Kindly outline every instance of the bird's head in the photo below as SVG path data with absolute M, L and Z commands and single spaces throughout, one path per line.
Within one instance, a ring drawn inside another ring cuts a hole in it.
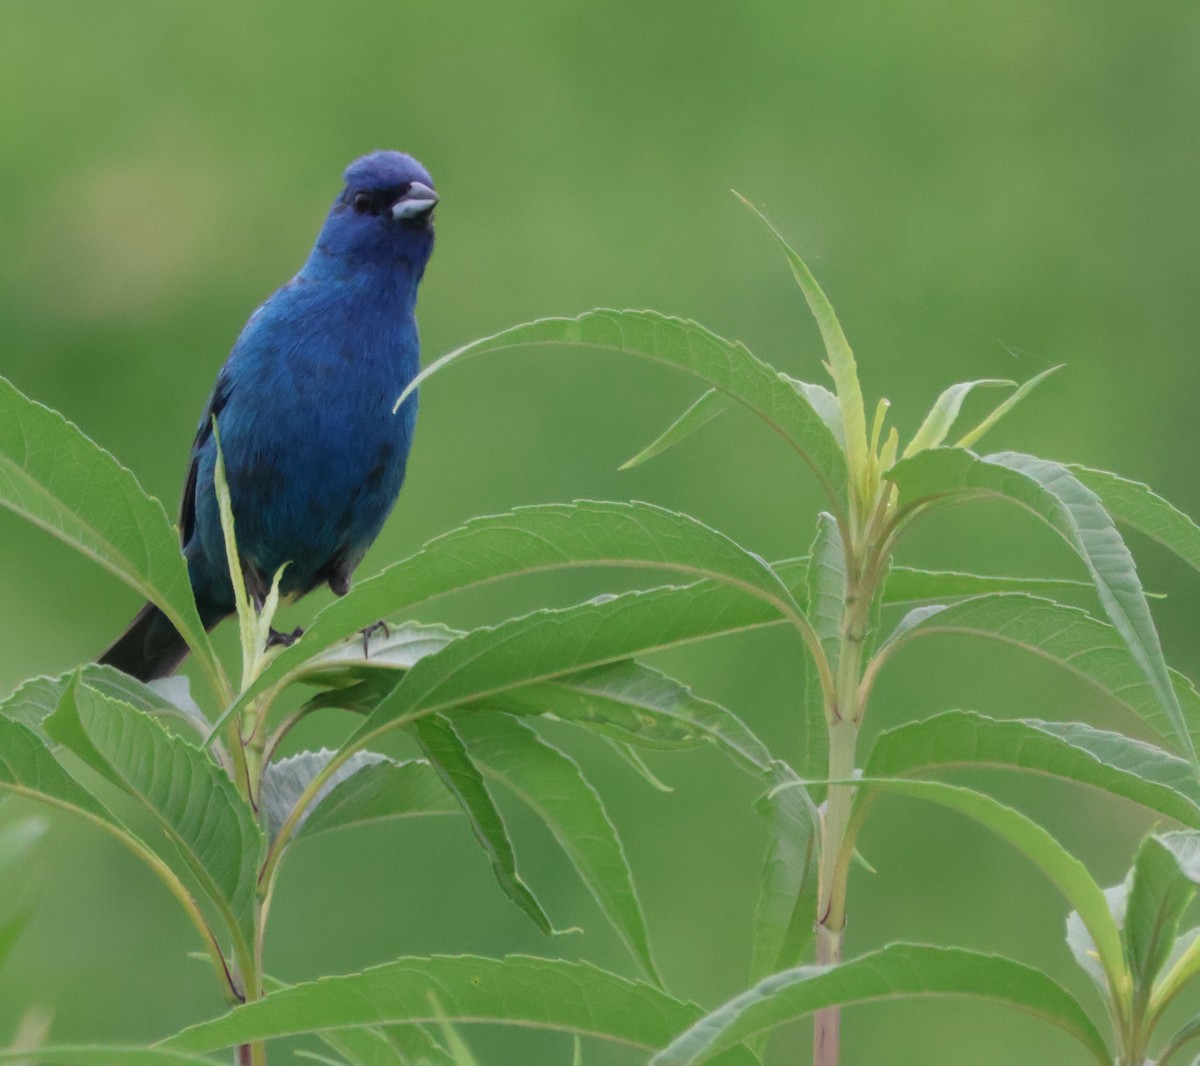
M 396 151 L 377 151 L 354 160 L 344 173 L 345 186 L 334 202 L 315 246 L 310 266 L 316 265 L 314 259 L 342 271 L 409 268 L 419 278 L 433 250 L 433 212 L 438 200 L 431 177 L 421 164 L 410 156 Z

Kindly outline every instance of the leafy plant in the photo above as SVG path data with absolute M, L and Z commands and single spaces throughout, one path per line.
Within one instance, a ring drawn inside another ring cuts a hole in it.
M 0 501 L 92 557 L 166 611 L 189 642 L 209 691 L 203 713 L 179 683 L 151 688 L 99 666 L 27 682 L 0 705 L 0 788 L 70 810 L 108 832 L 148 864 L 189 915 L 232 1011 L 143 1049 L 39 1049 L 43 1061 L 183 1063 L 233 1046 L 239 1063 L 265 1063 L 267 1040 L 311 1032 L 328 1046 L 316 1060 L 360 1064 L 471 1063 L 455 1024 L 487 1021 L 567 1032 L 641 1049 L 653 1064 L 761 1062 L 771 1028 L 812 1013 L 817 1066 L 839 1061 L 841 1005 L 904 996 L 961 995 L 990 998 L 1041 1017 L 1077 1040 L 1098 1062 L 1142 1066 L 1167 1008 L 1200 967 L 1200 935 L 1177 932 L 1200 870 L 1200 781 L 1196 757 L 1200 695 L 1166 664 L 1144 590 L 1116 522 L 1142 530 L 1200 568 L 1200 528 L 1148 489 L 1110 474 L 1013 452 L 977 455 L 977 441 L 1040 382 L 966 382 L 946 389 L 903 446 L 882 400 L 868 417 L 853 355 L 831 306 L 805 264 L 772 229 L 821 332 L 834 389 L 795 380 L 697 324 L 651 312 L 602 310 L 528 323 L 471 343 L 431 365 L 411 388 L 448 363 L 528 345 L 620 351 L 683 370 L 709 390 L 627 466 L 650 459 L 733 407 L 751 411 L 793 450 L 826 496 L 806 555 L 773 563 L 695 519 L 647 503 L 587 502 L 529 507 L 470 521 L 367 580 L 318 614 L 292 647 L 268 647 L 275 592 L 259 612 L 237 588 L 243 669 L 234 684 L 199 625 L 176 540 L 163 510 L 118 463 L 60 417 L 0 381 Z M 576 962 L 518 956 L 404 958 L 357 974 L 283 987 L 263 973 L 263 947 L 275 885 L 289 850 L 308 837 L 377 819 L 464 814 L 505 893 L 546 934 L 553 922 L 525 880 L 496 797 L 500 785 L 545 822 L 629 951 L 641 981 Z M 771 837 L 756 910 L 749 990 L 709 1013 L 662 988 L 630 867 L 602 799 L 577 764 L 537 729 L 547 716 L 599 735 L 638 765 L 637 749 L 715 745 L 760 782 Z M 860 959 L 842 960 L 847 895 L 860 829 L 879 800 L 893 794 L 914 796 L 961 813 L 1004 839 L 1049 877 L 1072 909 L 1067 939 L 1107 1005 L 1106 1030 L 1054 979 L 1018 961 L 953 947 L 893 943 Z M 951 631 L 1019 646 L 1063 666 L 1122 704 L 1160 738 L 1158 746 L 1091 726 L 948 711 L 885 731 L 863 758 L 858 736 L 883 667 L 915 639 Z M 734 714 L 638 660 L 680 644 L 774 625 L 793 630 L 811 658 L 802 696 L 803 765 L 779 761 Z M 1125 885 L 1106 891 L 1042 826 L 985 793 L 936 780 L 938 772 L 964 764 L 1032 771 L 1107 791 L 1185 827 L 1146 837 Z M 1039 517 L 1079 558 L 1078 577 L 1034 579 L 912 569 L 896 563 L 897 547 L 933 512 L 982 498 L 1004 499 Z M 578 566 L 653 570 L 671 581 L 465 631 L 413 623 L 405 614 L 434 597 L 523 575 Z M 357 716 L 357 728 L 340 748 L 281 756 L 281 742 L 304 715 L 329 706 Z M 63 748 L 142 808 L 162 832 L 144 840 L 57 761 Z M 985 419 L 954 437 L 966 396 L 980 388 L 1012 390 Z M 397 762 L 371 749 L 396 730 L 410 734 L 423 757 Z M 235 517 L 219 470 L 217 480 L 232 574 L 238 575 Z M 1198 1019 L 1161 1044 L 1160 1064 L 1200 1031 Z M 1095 593 L 1095 614 L 1054 598 L 1084 588 Z M 318 690 L 291 712 L 280 696 L 298 684 Z M 384 632 L 360 635 L 381 618 L 395 619 Z

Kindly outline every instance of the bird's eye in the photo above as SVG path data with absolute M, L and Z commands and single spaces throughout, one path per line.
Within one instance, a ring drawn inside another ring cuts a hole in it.
M 360 214 L 366 214 L 370 212 L 372 204 L 371 196 L 364 192 L 360 192 L 354 196 L 353 205 L 356 212 Z

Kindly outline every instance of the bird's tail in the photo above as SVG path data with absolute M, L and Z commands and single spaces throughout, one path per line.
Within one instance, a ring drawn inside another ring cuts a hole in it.
M 152 604 L 147 603 L 138 613 L 124 633 L 98 660 L 100 664 L 111 666 L 142 681 L 148 681 L 170 675 L 178 668 L 188 653 L 188 646 L 165 614 Z

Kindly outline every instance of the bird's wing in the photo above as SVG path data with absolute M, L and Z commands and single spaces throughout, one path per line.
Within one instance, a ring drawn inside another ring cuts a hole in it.
M 195 519 L 195 497 L 200 455 L 202 450 L 213 434 L 213 417 L 219 418 L 228 401 L 231 391 L 231 380 L 227 370 L 223 368 L 202 414 L 191 451 L 191 459 L 182 494 L 179 523 L 182 544 L 186 546 L 194 531 Z

